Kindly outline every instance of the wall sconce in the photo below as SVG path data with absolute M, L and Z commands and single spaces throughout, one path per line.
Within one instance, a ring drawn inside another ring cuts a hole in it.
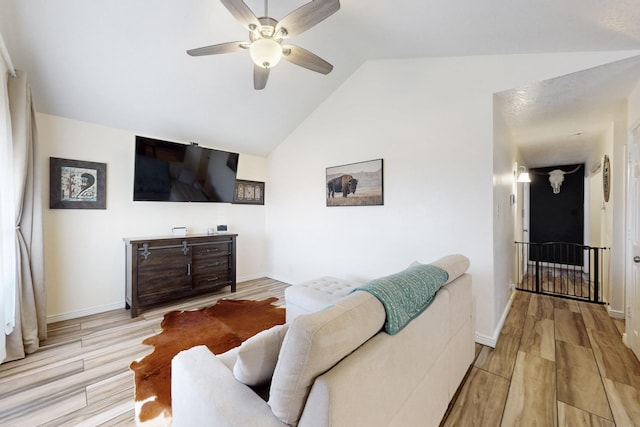
M 519 175 L 518 173 L 517 182 L 520 183 L 530 183 L 531 181 L 529 174 L 527 170 L 524 166 L 519 166 L 518 169 Z

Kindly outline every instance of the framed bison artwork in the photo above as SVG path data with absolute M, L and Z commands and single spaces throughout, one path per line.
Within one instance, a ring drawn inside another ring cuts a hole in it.
M 383 205 L 383 159 L 373 160 L 331 167 L 326 168 L 326 206 L 364 206 Z

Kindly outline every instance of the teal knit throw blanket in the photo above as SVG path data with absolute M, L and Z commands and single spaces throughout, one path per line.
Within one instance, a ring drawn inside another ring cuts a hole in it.
M 368 292 L 378 298 L 383 305 L 386 313 L 385 330 L 389 335 L 394 335 L 404 328 L 410 321 L 422 313 L 432 302 L 437 291 L 448 279 L 448 273 L 441 268 L 430 265 L 417 265 L 408 268 L 401 272 L 373 280 L 351 291 L 361 290 Z

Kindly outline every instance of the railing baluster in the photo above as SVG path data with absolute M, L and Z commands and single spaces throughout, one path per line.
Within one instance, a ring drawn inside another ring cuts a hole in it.
M 598 258 L 599 258 L 597 249 L 593 254 L 593 276 L 595 280 L 593 282 L 593 293 L 594 295 L 593 302 L 598 302 L 600 294 L 598 291 L 599 286 L 598 279 L 599 268 L 598 263 L 599 263 Z

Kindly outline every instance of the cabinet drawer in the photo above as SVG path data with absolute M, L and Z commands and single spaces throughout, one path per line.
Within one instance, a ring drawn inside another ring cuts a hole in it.
M 191 247 L 194 262 L 210 259 L 222 256 L 228 256 L 231 252 L 231 245 L 227 242 L 222 242 L 220 243 L 216 243 L 195 245 Z
M 216 256 L 218 257 L 198 258 L 200 259 L 193 258 L 193 274 L 196 275 L 203 274 L 207 274 L 220 271 L 225 272 L 229 269 L 229 256 Z
M 223 270 L 221 271 L 216 271 L 208 273 L 197 274 L 193 276 L 193 282 L 194 288 L 198 288 L 215 287 L 228 285 L 230 282 L 230 275 L 228 270 Z

